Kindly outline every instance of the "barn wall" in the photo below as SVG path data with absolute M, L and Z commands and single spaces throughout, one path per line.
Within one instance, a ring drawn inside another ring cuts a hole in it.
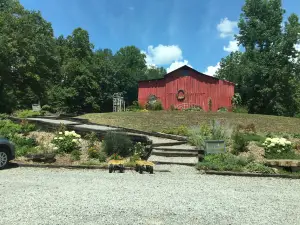
M 166 75 L 164 79 L 151 81 L 144 81 L 139 83 L 139 99 L 138 99 L 141 104 L 146 104 L 149 95 L 152 94 L 156 95 L 161 101 L 163 105 L 164 109 L 169 109 L 173 105 L 178 108 L 187 108 L 193 105 L 197 105 L 202 107 L 205 111 L 209 110 L 208 102 L 210 97 L 212 100 L 212 111 L 217 111 L 221 107 L 225 107 L 231 109 L 231 99 L 234 94 L 234 84 L 230 82 L 219 80 L 205 75 L 201 75 L 189 69 L 187 73 L 181 70 L 177 70 Z M 177 94 L 179 89 L 184 90 L 185 94 L 185 99 L 181 101 L 177 99 Z
M 138 97 L 138 102 L 143 105 L 144 105 L 147 103 L 149 95 L 154 95 L 161 101 L 164 108 L 166 108 L 165 101 L 165 80 L 163 79 L 159 80 L 145 81 L 139 82 Z

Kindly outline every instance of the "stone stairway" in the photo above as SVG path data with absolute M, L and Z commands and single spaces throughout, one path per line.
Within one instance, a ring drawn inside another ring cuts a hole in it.
M 184 138 L 179 139 L 170 135 L 166 135 L 154 136 L 150 134 L 149 135 L 137 132 L 135 133 L 125 131 L 126 134 L 136 139 L 141 138 L 147 138 L 152 141 L 153 150 L 151 155 L 148 161 L 152 161 L 158 165 L 161 164 L 169 164 L 193 166 L 197 165 L 199 151 L 195 147 L 188 144 Z M 36 118 L 28 118 L 28 120 L 41 123 L 46 124 L 57 126 L 62 123 L 69 126 L 77 132 L 80 131 L 88 131 L 86 132 L 94 131 L 98 133 L 105 133 L 109 131 L 124 131 L 122 128 L 111 127 L 103 125 L 89 124 L 83 124 L 85 123 L 71 121 L 67 119 Z
M 195 147 L 181 142 L 177 143 L 172 141 L 173 145 L 161 145 L 154 145 L 151 156 L 150 156 L 149 160 L 152 161 L 157 164 L 172 164 L 181 165 L 194 166 L 197 164 L 198 160 L 198 151 Z

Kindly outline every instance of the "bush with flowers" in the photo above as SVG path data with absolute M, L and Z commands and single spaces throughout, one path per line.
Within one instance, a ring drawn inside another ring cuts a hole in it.
M 99 149 L 97 146 L 91 146 L 88 148 L 88 152 L 89 158 L 94 158 L 94 159 L 99 157 L 100 150 Z
M 266 155 L 279 155 L 288 153 L 292 152 L 292 143 L 286 139 L 284 138 L 267 138 L 263 144 L 265 149 Z
M 55 150 L 60 153 L 70 153 L 75 150 L 79 150 L 80 147 L 79 146 L 81 136 L 74 131 L 66 131 L 62 132 L 58 132 L 57 134 L 52 141 L 53 144 L 55 145 L 54 150 Z

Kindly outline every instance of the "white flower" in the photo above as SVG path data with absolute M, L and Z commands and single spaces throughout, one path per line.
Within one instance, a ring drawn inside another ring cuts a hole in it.
M 60 140 L 61 140 L 65 139 L 62 137 L 57 138 Z
M 72 142 L 77 143 L 79 141 L 76 139 L 72 139 Z
M 55 137 L 54 136 L 54 140 L 57 140 L 59 138 Z
M 291 145 L 291 141 L 286 141 L 287 146 L 288 145 Z
M 77 134 L 76 135 L 77 138 L 81 138 L 81 135 Z
M 63 132 L 59 132 L 60 136 L 62 133 Z
M 53 150 L 58 150 L 58 147 L 54 147 Z
M 282 152 L 280 151 L 282 150 L 277 150 L 278 153 Z
M 269 138 L 266 138 L 266 141 L 271 141 L 273 139 Z

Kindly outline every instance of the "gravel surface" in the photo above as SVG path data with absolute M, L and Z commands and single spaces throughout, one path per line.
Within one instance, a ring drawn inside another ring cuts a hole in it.
M 13 224 L 104 224 L 122 224 L 126 225 L 141 224 L 232 224 L 289 224 L 300 224 L 300 181 L 296 180 L 269 178 L 232 177 L 205 175 L 198 174 L 194 168 L 165 165 L 156 169 L 171 169 L 171 173 L 141 174 L 131 171 L 127 171 L 123 174 L 110 174 L 106 171 L 100 170 L 82 170 L 15 168 L 0 171 L 0 224 L 6 225 Z

